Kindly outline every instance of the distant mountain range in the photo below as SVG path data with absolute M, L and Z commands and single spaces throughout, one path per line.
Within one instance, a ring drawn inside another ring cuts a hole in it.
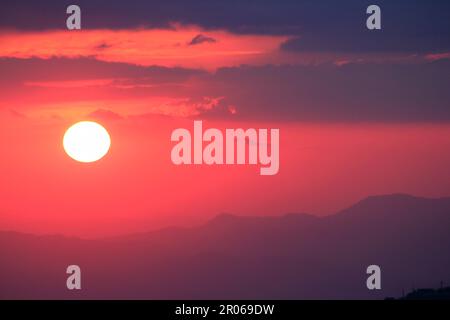
M 291 214 L 279 217 L 240 217 L 226 214 L 220 215 L 202 226 L 194 228 L 169 228 L 154 232 L 97 240 L 85 240 L 60 236 L 37 236 L 12 232 L 0 232 L 0 299 L 88 298 L 139 299 L 376 299 L 401 296 L 402 292 L 422 287 L 436 287 L 441 281 L 450 282 L 450 198 L 429 199 L 397 194 L 369 197 L 334 215 L 321 218 L 304 214 Z M 66 267 L 72 264 L 80 265 L 82 272 L 82 291 L 70 291 L 66 289 Z M 366 288 L 366 267 L 373 264 L 379 265 L 382 272 L 382 290 L 370 291 Z

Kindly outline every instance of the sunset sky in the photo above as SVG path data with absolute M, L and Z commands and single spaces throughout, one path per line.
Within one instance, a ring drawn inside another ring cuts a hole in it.
M 399 193 L 431 197 L 450 197 L 450 1 L 376 1 L 382 10 L 382 31 L 368 31 L 365 26 L 367 1 L 348 0 L 341 6 L 331 6 L 335 1 L 189 1 L 77 1 L 82 13 L 82 30 L 66 30 L 66 8 L 72 1 L 38 1 L 2 1 L 0 16 L 0 229 L 46 234 L 53 233 L 90 237 L 154 230 L 166 226 L 196 225 L 224 212 L 240 215 L 277 215 L 300 212 L 322 215 L 334 213 L 369 195 Z M 280 128 L 280 170 L 276 176 L 260 176 L 258 166 L 175 166 L 170 159 L 172 131 L 177 128 L 192 128 L 195 119 L 203 120 L 205 128 Z M 76 162 L 63 151 L 62 140 L 65 129 L 80 120 L 96 120 L 109 131 L 112 143 L 110 151 L 102 160 L 88 164 Z

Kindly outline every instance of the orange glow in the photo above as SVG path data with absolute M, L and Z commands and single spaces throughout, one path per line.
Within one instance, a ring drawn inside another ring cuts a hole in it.
M 213 31 L 206 31 L 196 27 L 184 27 L 178 26 L 173 29 L 143 29 L 114 31 L 110 30 L 84 30 L 71 32 L 63 31 L 29 32 L 12 32 L 0 34 L 0 56 L 7 57 L 27 58 L 32 57 L 49 58 L 55 56 L 64 57 L 94 56 L 100 60 L 114 62 L 123 62 L 141 65 L 184 66 L 182 67 L 213 69 L 224 66 L 234 66 L 253 62 L 262 63 L 277 62 L 274 55 L 282 42 L 290 38 L 286 36 L 251 35 L 238 35 L 219 30 Z M 192 44 L 192 40 L 200 34 L 215 40 Z

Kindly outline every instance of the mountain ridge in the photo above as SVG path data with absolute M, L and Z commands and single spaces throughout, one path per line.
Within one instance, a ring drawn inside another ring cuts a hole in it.
M 85 298 L 90 299 L 339 299 L 380 299 L 391 296 L 400 296 L 402 291 L 413 287 L 433 287 L 441 281 L 450 282 L 450 198 L 428 199 L 392 195 L 385 197 L 376 197 L 360 202 L 332 216 L 320 217 L 293 214 L 276 217 L 240 217 L 226 215 L 197 227 L 185 228 L 169 228 L 136 236 L 91 240 L 50 236 L 34 236 L 0 232 L 0 288 L 0 298 L 59 299 Z M 66 267 L 72 264 L 80 265 L 83 273 L 83 291 L 76 293 L 65 290 Z M 378 264 L 382 270 L 382 290 L 370 291 L 365 286 L 367 265 Z
M 98 238 L 87 238 L 75 236 L 69 236 L 57 233 L 39 234 L 35 234 L 30 232 L 26 232 L 9 230 L 0 230 L 0 233 L 11 233 L 20 234 L 25 236 L 46 237 L 57 237 L 70 238 L 84 240 L 96 240 L 122 238 L 133 236 L 141 236 L 149 234 L 170 231 L 195 229 L 219 223 L 224 223 L 241 221 L 284 220 L 288 219 L 292 220 L 307 219 L 311 220 L 325 219 L 347 214 L 357 209 L 358 210 L 374 203 L 387 200 L 408 201 L 410 202 L 415 201 L 427 202 L 432 201 L 440 201 L 447 202 L 450 206 L 450 197 L 424 197 L 416 196 L 404 193 L 395 193 L 391 194 L 384 194 L 367 196 L 348 207 L 331 214 L 324 216 L 319 216 L 307 213 L 297 213 L 293 212 L 280 215 L 266 215 L 262 216 L 254 215 L 238 215 L 230 213 L 220 213 L 203 223 L 195 226 L 186 227 L 173 225 L 150 231 L 145 231 L 132 233 L 121 235 L 116 235 Z M 381 203 L 383 206 L 388 205 L 385 203 Z

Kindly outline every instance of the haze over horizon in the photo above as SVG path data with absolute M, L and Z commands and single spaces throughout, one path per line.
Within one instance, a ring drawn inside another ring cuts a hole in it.
M 32 233 L 24 231 L 16 230 L 0 229 L 0 232 L 7 232 L 37 236 L 57 236 L 73 238 L 78 238 L 82 240 L 95 240 L 110 239 L 133 236 L 137 236 L 157 232 L 174 229 L 193 229 L 207 225 L 211 223 L 215 223 L 232 219 L 265 219 L 274 221 L 278 219 L 283 219 L 293 217 L 307 217 L 315 219 L 328 218 L 344 213 L 354 208 L 364 204 L 379 200 L 391 199 L 399 201 L 423 200 L 426 201 L 441 201 L 450 200 L 450 197 L 438 197 L 434 198 L 430 197 L 420 197 L 407 194 L 397 193 L 395 194 L 373 195 L 363 198 L 349 206 L 343 208 L 335 212 L 323 215 L 317 215 L 306 212 L 291 212 L 269 215 L 259 215 L 255 214 L 251 215 L 238 215 L 231 212 L 221 212 L 205 220 L 183 224 L 162 226 L 151 228 L 144 230 L 133 231 L 124 233 L 119 232 L 110 234 L 98 235 L 94 236 L 84 235 L 67 234 L 55 232 L 43 233 Z M 389 211 L 389 207 L 384 208 Z M 383 210 L 380 208 L 380 214 Z
M 93 240 L 88 240 L 59 236 L 38 236 L 9 232 L 0 232 L 0 254 L 3 258 L 0 268 L 0 298 L 19 299 L 289 299 L 383 299 L 387 297 L 398 297 L 414 288 L 433 288 L 449 281 L 450 259 L 448 255 L 450 240 L 450 198 L 427 199 L 403 195 L 369 197 L 335 215 L 320 218 L 306 215 L 289 215 L 269 218 L 253 217 L 220 216 L 203 225 L 192 228 L 170 228 L 147 233 Z M 83 271 L 83 290 L 73 293 L 62 285 L 66 279 L 65 268 L 76 261 Z M 375 263 L 381 267 L 383 274 L 381 290 L 366 290 L 366 267 Z

